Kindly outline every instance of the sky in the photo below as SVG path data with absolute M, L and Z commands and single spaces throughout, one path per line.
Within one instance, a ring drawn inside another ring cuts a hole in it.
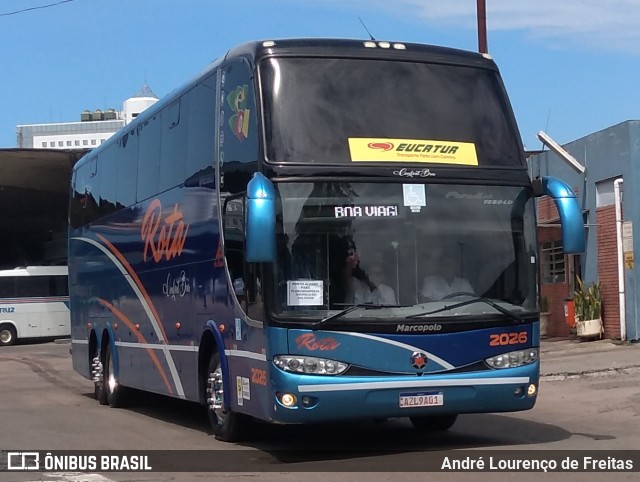
M 247 41 L 296 37 L 369 38 L 363 23 L 377 40 L 423 43 L 477 51 L 476 0 L 66 0 L 0 0 L 0 148 L 16 147 L 16 125 L 79 121 L 81 111 L 112 108 L 121 111 L 123 101 L 137 93 L 146 82 L 160 99 L 183 84 L 232 47 Z M 486 0 L 488 48 L 503 76 L 526 149 L 533 150 L 543 148 L 535 134 L 542 129 L 561 145 L 629 119 L 640 119 L 640 0 Z

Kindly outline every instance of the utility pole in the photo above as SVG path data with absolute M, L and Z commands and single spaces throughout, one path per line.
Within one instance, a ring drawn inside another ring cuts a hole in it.
M 486 0 L 477 0 L 477 15 L 478 37 L 478 48 L 480 53 L 488 53 L 487 39 L 486 18 Z

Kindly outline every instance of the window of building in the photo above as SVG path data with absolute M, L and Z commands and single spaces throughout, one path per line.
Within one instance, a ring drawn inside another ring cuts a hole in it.
M 79 146 L 80 145 L 80 141 L 79 140 L 75 140 L 74 142 L 75 146 Z
M 69 146 L 73 145 L 72 144 L 72 142 L 70 141 L 66 141 L 66 145 Z
M 608 179 L 596 183 L 596 207 L 600 207 L 612 205 L 615 203 L 614 188 L 614 183 L 615 179 Z
M 83 145 L 86 146 L 88 145 L 88 140 L 84 139 L 86 140 L 83 140 Z
M 42 147 L 45 148 L 47 147 L 47 143 L 46 142 L 42 142 Z
M 96 140 L 94 139 L 91 140 L 91 145 L 96 145 Z
M 50 147 L 55 147 L 55 142 L 51 141 L 49 144 Z
M 563 283 L 566 281 L 565 262 L 565 255 L 564 257 L 562 242 L 558 240 L 556 241 L 549 241 L 541 244 L 541 266 L 542 272 L 541 274 L 543 283 Z
M 63 147 L 64 146 L 64 142 L 62 141 L 58 141 L 58 145 L 59 147 Z

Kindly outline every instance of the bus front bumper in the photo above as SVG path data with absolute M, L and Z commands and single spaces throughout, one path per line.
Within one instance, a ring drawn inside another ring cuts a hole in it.
M 283 423 L 303 423 L 362 418 L 407 417 L 470 413 L 505 412 L 519 411 L 531 409 L 536 402 L 539 376 L 539 362 L 522 367 L 478 372 L 416 376 L 370 377 L 332 377 L 294 374 L 275 369 L 271 371 L 274 401 L 272 406 L 271 421 Z

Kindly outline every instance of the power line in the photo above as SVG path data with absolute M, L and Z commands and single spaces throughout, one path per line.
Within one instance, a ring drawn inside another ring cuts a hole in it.
M 62 4 L 71 2 L 76 0 L 61 0 L 59 1 L 51 4 L 28 8 L 11 12 L 5 13 L 1 13 L 0 16 L 1 17 L 14 15 L 30 11 L 47 8 L 56 6 Z

